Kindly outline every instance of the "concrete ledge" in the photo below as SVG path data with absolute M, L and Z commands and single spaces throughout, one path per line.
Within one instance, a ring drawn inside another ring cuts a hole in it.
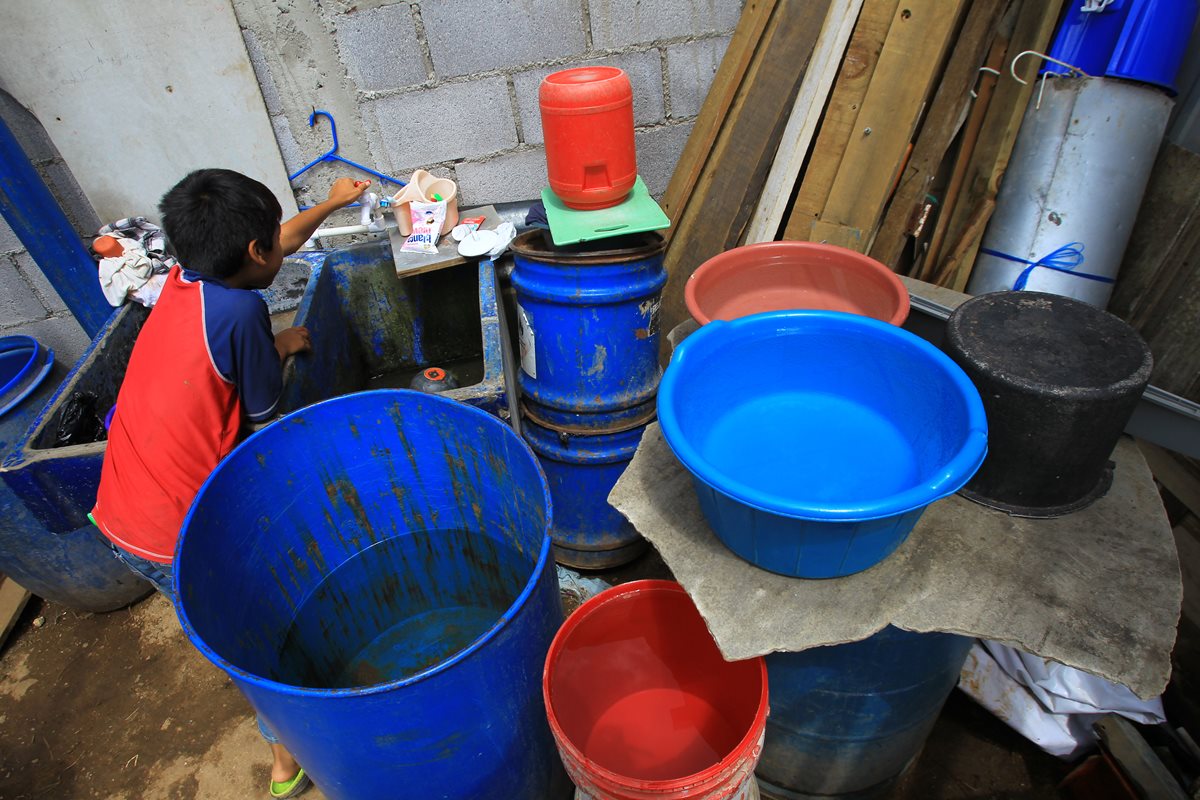
M 698 607 L 723 654 L 730 660 L 862 640 L 890 624 L 916 632 L 944 631 L 997 641 L 1126 685 L 1143 699 L 1159 695 L 1167 684 L 1182 596 L 1180 569 L 1172 533 L 1149 469 L 1133 441 L 1125 436 L 1114 449 L 1115 481 L 1107 495 L 1082 512 L 1052 520 L 1019 519 L 979 506 L 956 495 L 931 505 L 904 544 L 881 564 L 856 575 L 830 580 L 801 580 L 766 572 L 733 555 L 712 533 L 696 501 L 690 474 L 678 463 L 655 424 L 649 427 L 633 460 L 608 499 L 656 548 Z

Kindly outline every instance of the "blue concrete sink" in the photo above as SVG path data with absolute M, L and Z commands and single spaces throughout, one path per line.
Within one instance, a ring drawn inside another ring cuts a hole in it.
M 314 352 L 291 358 L 284 368 L 284 393 L 279 410 L 286 413 L 328 398 L 372 388 L 407 386 L 411 377 L 430 365 L 446 368 L 459 378 L 459 387 L 442 394 L 507 418 L 494 267 L 489 263 L 469 263 L 409 277 L 397 278 L 389 243 L 384 239 L 326 253 L 306 253 L 288 260 L 289 273 L 301 276 L 263 293 L 273 313 L 294 304 L 305 269 L 312 267 L 294 321 L 309 328 Z M 56 435 L 65 405 L 76 391 L 94 393 L 101 416 L 114 404 L 137 335 L 150 312 L 132 303 L 114 313 L 73 368 L 55 385 L 50 382 L 30 401 L 37 401 L 23 434 L 16 431 L 0 454 L 0 479 L 24 512 L 14 525 L 12 550 L 29 549 L 49 536 L 75 534 L 91 527 L 86 515 L 94 503 L 106 442 L 55 447 Z M 53 573 L 55 565 L 35 563 L 23 571 Z M 96 611 L 114 594 L 102 592 L 106 597 L 90 605 Z M 120 602 L 128 602 L 128 590 L 120 590 Z M 0 571 L 4 571 L 4 549 L 0 548 Z
M 488 262 L 468 263 L 408 277 L 397 277 L 389 243 L 381 240 L 334 251 L 315 266 L 293 323 L 309 328 L 313 344 L 313 353 L 296 356 L 285 367 L 285 390 L 280 409 L 286 413 L 330 397 L 373 388 L 408 388 L 410 380 L 426 367 L 442 367 L 456 376 L 459 387 L 442 394 L 505 417 L 507 412 L 494 267 Z

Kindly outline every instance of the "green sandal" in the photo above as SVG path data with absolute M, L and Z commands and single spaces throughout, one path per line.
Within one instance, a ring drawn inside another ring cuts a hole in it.
M 289 781 L 280 782 L 270 781 L 270 796 L 279 800 L 297 797 L 301 794 L 311 785 L 311 781 L 302 767 Z

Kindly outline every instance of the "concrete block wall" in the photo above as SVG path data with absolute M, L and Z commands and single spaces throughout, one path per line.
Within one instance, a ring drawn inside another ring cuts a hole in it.
M 73 364 L 87 347 L 89 339 L 9 225 L 0 216 L 0 335 L 26 334 L 37 338 L 41 343 L 54 349 L 57 361 Z M 77 233 L 89 240 L 101 224 L 78 184 L 40 124 L 30 113 L 4 92 L 0 90 L 0 114 L 51 191 L 59 201 Z
M 341 156 L 404 180 L 418 167 L 458 181 L 462 206 L 537 199 L 547 183 L 537 92 L 541 79 L 552 71 L 588 64 L 612 64 L 628 71 L 634 88 L 635 138 L 641 174 L 654 195 L 662 196 L 741 11 L 742 0 L 419 0 L 231 0 L 284 162 L 291 173 L 326 152 L 332 140 L 326 123 L 310 129 L 307 119 L 314 108 L 325 109 L 337 119 Z M 89 344 L 86 335 L 10 228 L 0 218 L 0 334 L 28 333 L 55 349 L 59 360 L 72 364 Z M 38 120 L 1 90 L 0 115 L 13 131 L 82 239 L 89 241 L 101 223 Z M 321 200 L 335 176 L 359 174 L 349 167 L 321 165 L 293 183 L 301 206 Z M 335 222 L 349 222 L 357 215 L 346 211 Z
M 588 64 L 610 64 L 628 71 L 633 85 L 639 170 L 653 194 L 662 195 L 741 11 L 741 0 L 423 0 L 416 2 L 362 0 L 232 0 L 289 173 L 322 154 L 331 142 L 323 121 L 315 131 L 306 125 L 313 106 L 330 111 L 337 120 L 341 155 L 403 180 L 419 167 L 458 181 L 461 205 L 536 199 L 547 182 L 537 91 L 541 79 L 552 71 Z M 294 182 L 301 205 L 320 199 L 335 175 L 355 173 L 350 168 L 321 165 Z

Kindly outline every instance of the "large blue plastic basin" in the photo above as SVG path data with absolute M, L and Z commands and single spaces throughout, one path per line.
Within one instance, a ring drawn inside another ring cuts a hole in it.
M 658 410 L 664 437 L 680 461 L 693 474 L 701 506 L 716 535 L 736 554 L 762 568 L 786 575 L 809 578 L 837 577 L 868 569 L 892 553 L 904 540 L 927 505 L 960 489 L 979 467 L 986 454 L 986 424 L 980 396 L 963 371 L 937 348 L 905 330 L 865 317 L 826 311 L 791 311 L 755 315 L 730 322 L 709 322 L 677 348 L 660 387 Z

